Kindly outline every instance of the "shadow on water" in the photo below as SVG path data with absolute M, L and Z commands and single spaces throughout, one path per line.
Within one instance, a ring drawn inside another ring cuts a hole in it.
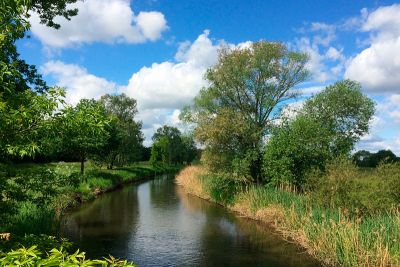
M 132 185 L 111 193 L 102 196 L 91 203 L 85 205 L 65 216 L 61 234 L 75 243 L 91 257 L 106 256 L 110 254 L 120 258 L 131 260 L 140 266 L 318 266 L 318 263 L 309 257 L 298 247 L 284 240 L 272 230 L 261 224 L 248 219 L 239 217 L 220 206 L 187 194 L 173 183 L 173 177 L 167 176 L 160 176 L 160 178 L 137 185 Z

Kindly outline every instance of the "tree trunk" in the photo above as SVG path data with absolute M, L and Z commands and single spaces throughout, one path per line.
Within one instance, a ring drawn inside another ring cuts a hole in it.
M 82 154 L 81 158 L 80 171 L 81 175 L 85 174 L 84 173 L 84 164 L 85 158 Z

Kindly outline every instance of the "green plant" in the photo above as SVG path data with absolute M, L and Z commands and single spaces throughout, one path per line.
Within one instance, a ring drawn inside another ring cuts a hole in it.
M 3 266 L 73 266 L 102 266 L 104 267 L 109 266 L 118 267 L 116 266 L 127 267 L 134 267 L 135 265 L 127 261 L 116 259 L 112 257 L 106 258 L 103 260 L 94 260 L 86 259 L 85 252 L 80 252 L 78 249 L 74 254 L 69 254 L 62 249 L 64 248 L 58 249 L 53 248 L 48 252 L 44 254 L 39 251 L 36 247 L 37 246 L 33 246 L 29 248 L 22 248 L 15 250 L 13 250 L 7 253 L 0 254 L 0 265 Z
M 226 205 L 232 204 L 234 200 L 236 194 L 241 191 L 244 187 L 244 181 L 233 179 L 230 174 L 224 173 L 218 174 L 207 174 L 202 177 L 204 189 L 211 197 L 215 201 Z

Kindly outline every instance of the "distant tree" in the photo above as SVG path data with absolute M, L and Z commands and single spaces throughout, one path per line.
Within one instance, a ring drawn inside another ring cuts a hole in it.
M 224 49 L 220 52 L 218 63 L 207 71 L 206 76 L 209 86 L 203 89 L 196 98 L 192 107 L 186 109 L 182 116 L 185 120 L 196 123 L 195 136 L 205 146 L 206 154 L 209 155 L 207 162 L 215 168 L 229 170 L 233 163 L 246 158 L 249 162 L 249 169 L 253 181 L 259 182 L 261 178 L 261 172 L 263 139 L 270 128 L 271 121 L 278 117 L 280 108 L 283 102 L 295 97 L 295 92 L 290 89 L 307 79 L 309 72 L 305 69 L 308 58 L 306 54 L 289 51 L 283 44 L 263 41 L 254 43 L 248 48 L 241 47 Z M 232 123 L 238 123 L 242 128 L 233 131 L 227 130 L 233 127 Z M 218 148 L 213 147 L 216 143 Z M 220 124 L 223 120 L 224 124 Z
M 370 167 L 370 162 L 372 154 L 371 152 L 364 150 L 359 150 L 361 151 L 357 151 L 353 156 L 353 160 L 357 166 L 362 167 Z
M 130 98 L 124 94 L 118 95 L 111 95 L 107 94 L 107 95 L 102 96 L 99 102 L 103 105 L 106 112 L 110 119 L 110 122 L 105 129 L 108 131 L 109 138 L 105 145 L 96 153 L 97 158 L 108 163 L 108 169 L 112 169 L 115 164 L 116 163 L 120 164 L 132 162 L 140 159 L 140 154 L 142 150 L 143 135 L 141 131 L 141 122 L 135 122 L 134 117 L 137 113 L 136 100 Z
M 193 136 L 189 135 L 183 135 L 182 138 L 182 147 L 183 145 L 182 152 L 182 160 L 183 162 L 188 164 L 195 160 L 197 156 L 197 149 Z
M 165 125 L 157 129 L 152 138 L 153 142 L 153 146 L 158 153 L 162 153 L 156 158 L 162 158 L 163 163 L 170 164 L 176 164 L 182 162 L 182 153 L 183 149 L 182 144 L 181 132 L 175 127 Z M 154 154 L 152 148 L 152 155 Z
M 363 150 L 357 152 L 353 155 L 353 159 L 357 165 L 357 166 L 362 167 L 367 167 L 374 168 L 376 167 L 382 162 L 392 163 L 400 161 L 400 159 L 390 150 L 379 150 L 378 152 L 374 153 L 373 153 Z
M 81 165 L 81 174 L 84 174 L 84 163 L 90 153 L 105 145 L 109 138 L 109 134 L 107 131 L 107 126 L 109 125 L 110 121 L 103 106 L 95 100 L 82 99 L 75 107 L 67 106 L 63 111 L 63 115 L 60 119 L 61 136 L 63 149 L 74 152 L 79 157 Z

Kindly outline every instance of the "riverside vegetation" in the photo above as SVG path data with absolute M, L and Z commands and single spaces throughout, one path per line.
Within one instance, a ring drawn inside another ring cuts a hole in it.
M 180 118 L 194 125 L 194 136 L 203 147 L 201 165 L 184 168 L 176 178 L 176 182 L 190 193 L 226 206 L 230 209 L 251 218 L 271 223 L 285 236 L 300 244 L 312 255 L 327 265 L 358 266 L 396 266 L 400 264 L 400 165 L 397 157 L 390 152 L 380 152 L 375 155 L 364 151 L 350 156 L 357 141 L 368 132 L 370 122 L 375 110 L 373 101 L 363 94 L 359 83 L 349 80 L 338 81 L 309 98 L 296 110 L 291 104 L 296 96 L 294 86 L 306 80 L 309 74 L 306 68 L 307 55 L 290 51 L 280 43 L 257 42 L 252 44 L 250 48 L 227 48 L 221 51 L 218 63 L 207 71 L 208 87 L 202 89 L 192 105 L 185 108 Z M 380 154 L 393 155 L 387 159 Z
M 252 185 L 244 186 L 239 184 L 228 186 L 224 183 L 222 178 L 208 172 L 204 166 L 193 166 L 184 168 L 176 178 L 177 184 L 183 186 L 187 192 L 205 199 L 217 202 L 244 216 L 269 223 L 277 229 L 285 237 L 295 241 L 306 249 L 308 253 L 328 265 L 359 266 L 397 266 L 400 262 L 400 214 L 397 209 L 391 208 L 383 212 L 377 212 L 367 213 L 360 211 L 355 203 L 366 203 L 370 212 L 374 209 L 381 210 L 380 201 L 394 207 L 397 202 L 387 199 L 384 195 L 375 198 L 376 194 L 389 193 L 394 190 L 389 188 L 383 189 L 378 186 L 382 184 L 380 175 L 389 171 L 392 175 L 387 179 L 399 181 L 400 166 L 380 166 L 380 170 L 374 171 L 366 175 L 364 171 L 357 170 L 351 163 L 347 162 L 344 167 L 336 163 L 330 166 L 327 175 L 321 178 L 331 185 L 342 186 L 343 179 L 355 182 L 352 186 L 345 186 L 346 195 L 324 195 L 325 190 L 323 189 L 306 194 L 301 194 L 285 189 Z M 354 204 L 333 207 L 332 202 L 348 202 L 354 200 Z M 373 204 L 368 201 L 372 198 Z M 352 199 L 347 199 L 350 194 Z

